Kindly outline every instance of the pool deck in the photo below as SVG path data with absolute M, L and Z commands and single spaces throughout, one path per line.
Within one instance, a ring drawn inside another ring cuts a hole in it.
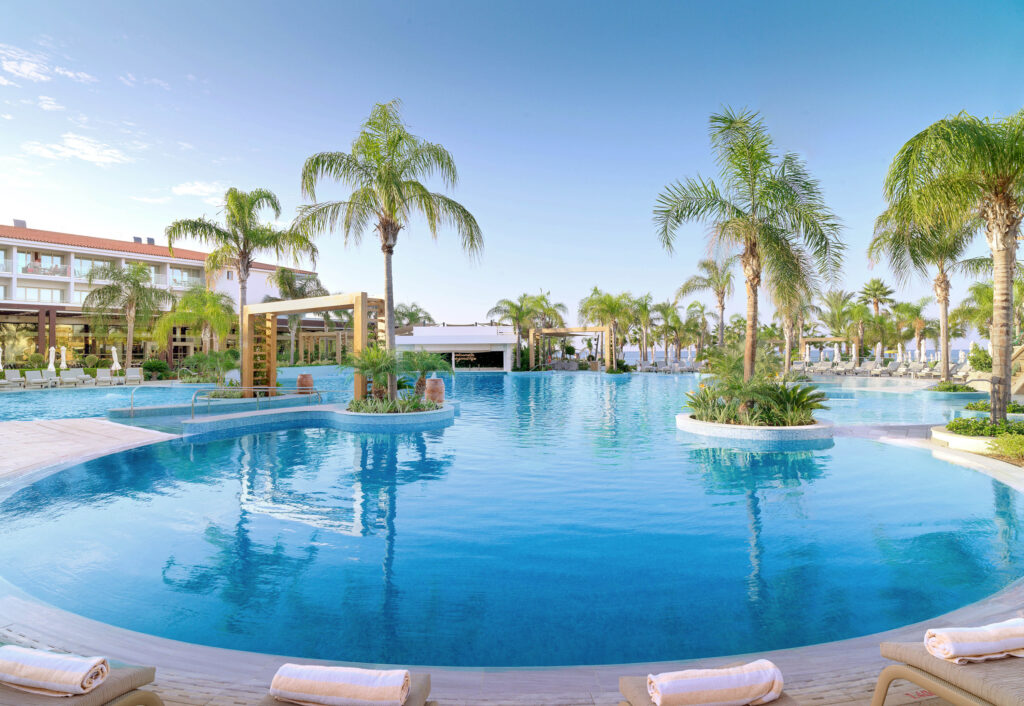
M 88 654 L 102 654 L 129 662 L 155 665 L 159 671 L 153 688 L 169 706 L 242 706 L 259 703 L 283 658 L 183 643 L 134 632 L 93 621 L 40 602 L 0 579 L 0 641 Z M 695 661 L 537 669 L 470 669 L 432 668 L 433 698 L 441 706 L 503 705 L 510 706 L 611 706 L 619 703 L 618 677 L 734 662 L 742 657 L 733 656 Z M 757 654 L 775 661 L 786 676 L 786 691 L 803 704 L 867 704 L 879 671 L 887 662 L 879 656 L 878 645 L 882 640 L 920 641 L 926 622 L 882 633 L 824 644 Z M 98 419 L 70 419 L 49 421 L 0 423 L 0 431 L 8 441 L 5 458 L 0 464 L 0 494 L 47 471 L 42 469 L 174 437 L 166 434 Z M 936 446 L 927 439 L 929 425 L 851 425 L 836 427 L 836 434 L 924 448 L 943 459 L 972 467 L 1024 492 L 1024 468 Z M 1024 579 L 994 595 L 931 621 L 926 624 L 981 624 L 1015 615 L 1024 602 Z M 905 682 L 894 683 L 887 704 L 943 703 L 927 692 L 921 692 Z

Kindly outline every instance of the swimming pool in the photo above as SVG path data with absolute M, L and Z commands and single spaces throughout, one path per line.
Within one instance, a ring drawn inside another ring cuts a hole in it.
M 128 407 L 133 390 L 135 391 L 135 406 L 145 406 L 189 403 L 196 389 L 210 386 L 170 384 L 162 386 L 113 386 L 15 391 L 0 393 L 0 421 L 59 419 L 104 416 L 108 410 Z
M 676 431 L 672 422 L 690 384 L 683 376 L 462 375 L 456 384 L 463 411 L 455 425 L 441 431 L 389 436 L 294 428 L 207 442 L 165 442 L 77 465 L 25 487 L 0 504 L 0 561 L 3 577 L 47 602 L 101 621 L 170 638 L 240 649 L 360 662 L 476 666 L 589 664 L 662 660 L 763 650 L 845 638 L 926 619 L 988 595 L 1020 576 L 1024 561 L 1018 493 L 982 475 L 938 460 L 918 450 L 841 437 L 830 450 L 760 453 L 713 448 Z

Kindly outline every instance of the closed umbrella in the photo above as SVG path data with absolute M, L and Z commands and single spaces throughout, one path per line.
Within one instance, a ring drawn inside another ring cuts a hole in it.
M 110 346 L 113 362 L 111 366 L 111 371 L 118 371 L 122 369 L 122 366 L 119 364 L 118 359 L 117 350 L 115 346 Z
M 962 350 L 959 353 L 958 357 L 958 361 L 960 364 L 965 363 L 967 359 L 967 355 L 966 351 Z
M 882 343 L 880 341 L 876 343 L 875 350 L 875 362 L 881 362 L 883 349 Z
M 901 364 L 903 363 L 903 359 L 904 351 L 902 341 L 897 342 L 897 362 Z
M 60 369 L 63 370 L 67 370 L 68 368 L 66 357 L 66 346 L 61 346 L 60 349 L 61 356 Z
M 839 361 L 841 356 L 840 351 L 840 345 L 838 342 L 834 342 L 833 347 L 833 361 Z
M 55 365 L 55 360 L 56 348 L 51 346 L 49 349 L 49 360 L 47 370 L 52 372 L 56 372 Z

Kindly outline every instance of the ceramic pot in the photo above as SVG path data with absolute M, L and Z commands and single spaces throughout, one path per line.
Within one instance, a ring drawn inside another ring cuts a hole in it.
M 426 384 L 425 395 L 426 399 L 432 400 L 439 405 L 443 405 L 445 398 L 445 389 L 444 380 L 440 378 L 431 378 L 426 380 Z
M 312 394 L 314 384 L 312 375 L 308 373 L 303 373 L 297 376 L 296 386 L 298 394 Z

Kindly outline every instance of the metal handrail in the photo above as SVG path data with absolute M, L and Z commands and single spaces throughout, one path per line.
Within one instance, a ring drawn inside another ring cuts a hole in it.
M 195 405 L 197 397 L 203 393 L 210 393 L 227 390 L 234 391 L 258 391 L 268 392 L 272 391 L 282 393 L 292 392 L 297 393 L 301 392 L 307 395 L 307 404 L 311 404 L 311 399 L 315 393 L 319 405 L 323 403 L 323 399 L 321 393 L 318 389 L 309 387 L 283 388 L 264 386 L 243 387 L 237 386 L 228 387 L 206 388 L 197 390 L 193 393 L 191 404 L 190 418 L 194 419 L 195 415 Z M 209 414 L 211 401 L 216 398 L 210 396 L 206 396 L 207 406 L 207 414 Z M 259 411 L 259 405 L 260 395 L 256 394 L 253 399 L 256 401 L 256 410 Z

